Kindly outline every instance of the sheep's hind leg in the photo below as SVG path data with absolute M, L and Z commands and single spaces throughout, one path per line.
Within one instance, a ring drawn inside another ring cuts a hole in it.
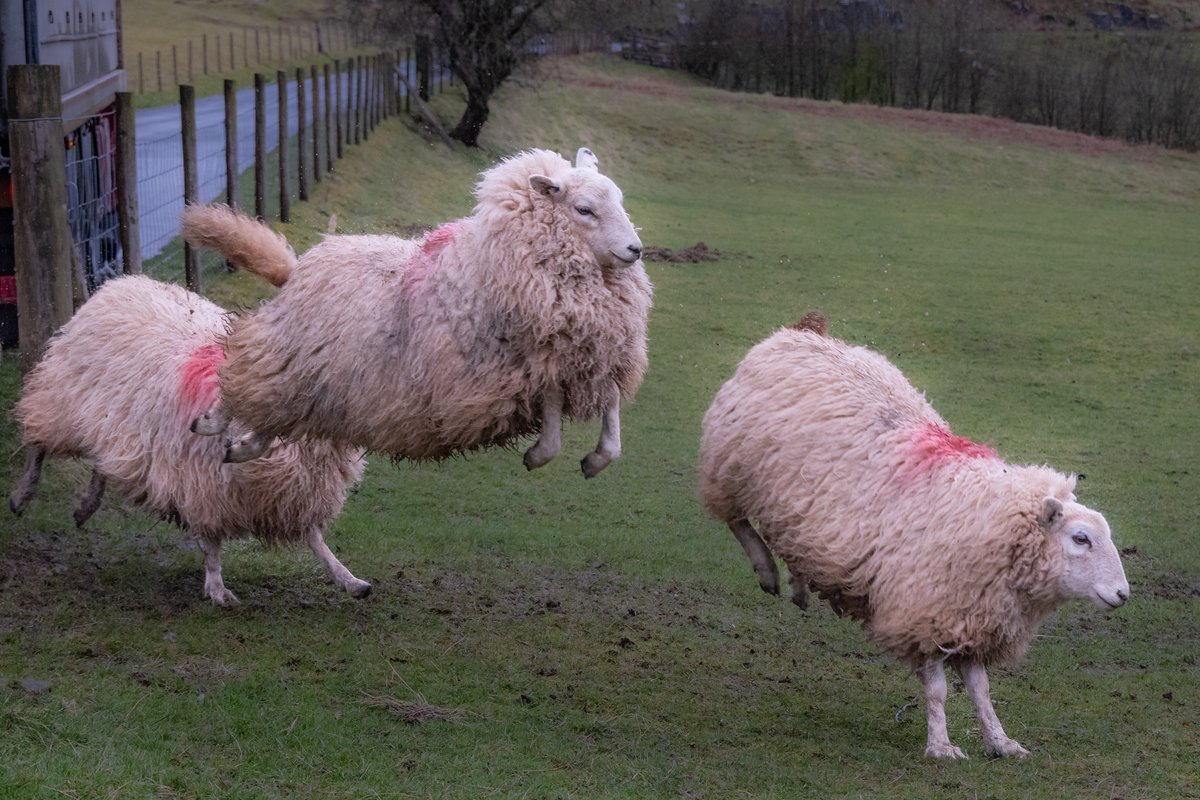
M 190 427 L 191 431 L 199 435 L 217 435 L 223 433 L 230 423 L 232 416 L 222 401 L 218 403 L 193 420 Z
M 581 462 L 581 467 L 585 478 L 593 478 L 621 455 L 620 412 L 620 399 L 619 390 L 614 382 L 611 389 L 612 398 L 603 418 L 599 440 L 594 451 L 587 454 Z
M 15 515 L 19 516 L 24 512 L 35 493 L 39 482 L 46 453 L 44 448 L 33 446 L 27 448 L 25 469 L 10 495 L 10 509 Z
M 330 550 L 324 540 L 322 531 L 320 527 L 314 527 L 309 531 L 307 540 L 310 548 L 326 569 L 336 585 L 352 596 L 359 599 L 367 597 L 372 589 L 371 584 L 354 576 Z
M 93 470 L 89 485 L 81 497 L 73 515 L 77 528 L 82 528 L 100 506 L 106 486 L 106 479 L 97 468 Z
M 948 694 L 943 662 L 939 660 L 925 663 L 917 671 L 922 680 L 927 708 L 927 746 L 925 752 L 925 757 L 940 758 L 967 759 L 966 755 L 949 741 L 944 705 Z
M 804 611 L 808 606 L 808 595 L 807 581 L 801 573 L 789 570 L 789 583 L 791 591 L 791 602 Z
M 205 578 L 203 597 L 210 598 L 214 605 L 223 606 L 240 603 L 238 599 L 233 592 L 227 589 L 223 582 L 220 557 L 220 540 L 210 540 L 202 536 L 197 536 L 196 541 L 204 556 Z
M 525 467 L 530 470 L 544 466 L 557 455 L 561 447 L 562 408 L 563 398 L 561 390 L 553 389 L 546 392 L 543 398 L 542 409 L 541 432 L 535 444 L 524 454 L 523 461 Z
M 981 729 L 981 733 L 987 754 L 996 757 L 1026 757 L 1030 752 L 1014 740 L 1007 736 L 995 712 L 990 698 L 989 683 L 985 667 L 978 664 L 967 664 L 957 667 L 968 693 L 972 699 Z
M 729 528 L 746 553 L 759 580 L 760 586 L 764 592 L 774 595 L 779 595 L 779 582 L 778 569 L 773 556 L 748 519 L 742 518 L 729 522 Z

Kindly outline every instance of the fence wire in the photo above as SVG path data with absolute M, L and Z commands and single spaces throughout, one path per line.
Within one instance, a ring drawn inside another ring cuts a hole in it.
M 90 119 L 68 137 L 66 147 L 67 189 L 67 215 L 79 268 L 90 292 L 106 280 L 122 272 L 122 264 L 116 184 L 116 165 L 114 144 L 116 132 L 115 111 L 108 111 Z

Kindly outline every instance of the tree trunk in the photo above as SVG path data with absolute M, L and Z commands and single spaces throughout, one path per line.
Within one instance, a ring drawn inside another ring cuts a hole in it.
M 471 147 L 478 147 L 478 141 L 480 133 L 489 116 L 488 95 L 480 90 L 469 90 L 466 107 L 462 116 L 450 134 L 451 138 L 458 140 Z

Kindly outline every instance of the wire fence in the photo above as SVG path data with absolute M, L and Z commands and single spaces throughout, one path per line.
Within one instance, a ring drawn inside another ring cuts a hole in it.
M 78 266 L 89 293 L 109 278 L 122 273 L 116 178 L 116 167 L 113 143 L 116 129 L 115 111 L 111 110 L 91 118 L 66 138 L 67 216 Z

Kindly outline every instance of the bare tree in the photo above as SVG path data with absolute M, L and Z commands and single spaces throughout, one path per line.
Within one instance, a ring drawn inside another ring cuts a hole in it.
M 446 66 L 460 79 L 467 95 L 466 109 L 449 135 L 471 147 L 478 146 L 480 133 L 490 114 L 489 104 L 493 95 L 528 53 L 527 43 L 534 30 L 533 23 L 549 0 L 352 0 L 351 6 L 358 26 L 371 31 L 373 36 L 425 31 L 431 34 L 439 51 L 447 60 Z
M 478 146 L 479 135 L 490 114 L 489 103 L 494 93 L 516 68 L 528 36 L 528 24 L 537 12 L 546 4 L 547 0 L 417 0 L 431 13 L 435 27 L 435 37 L 440 49 L 449 56 L 449 67 L 460 79 L 467 93 L 466 109 L 450 136 L 472 147 Z

